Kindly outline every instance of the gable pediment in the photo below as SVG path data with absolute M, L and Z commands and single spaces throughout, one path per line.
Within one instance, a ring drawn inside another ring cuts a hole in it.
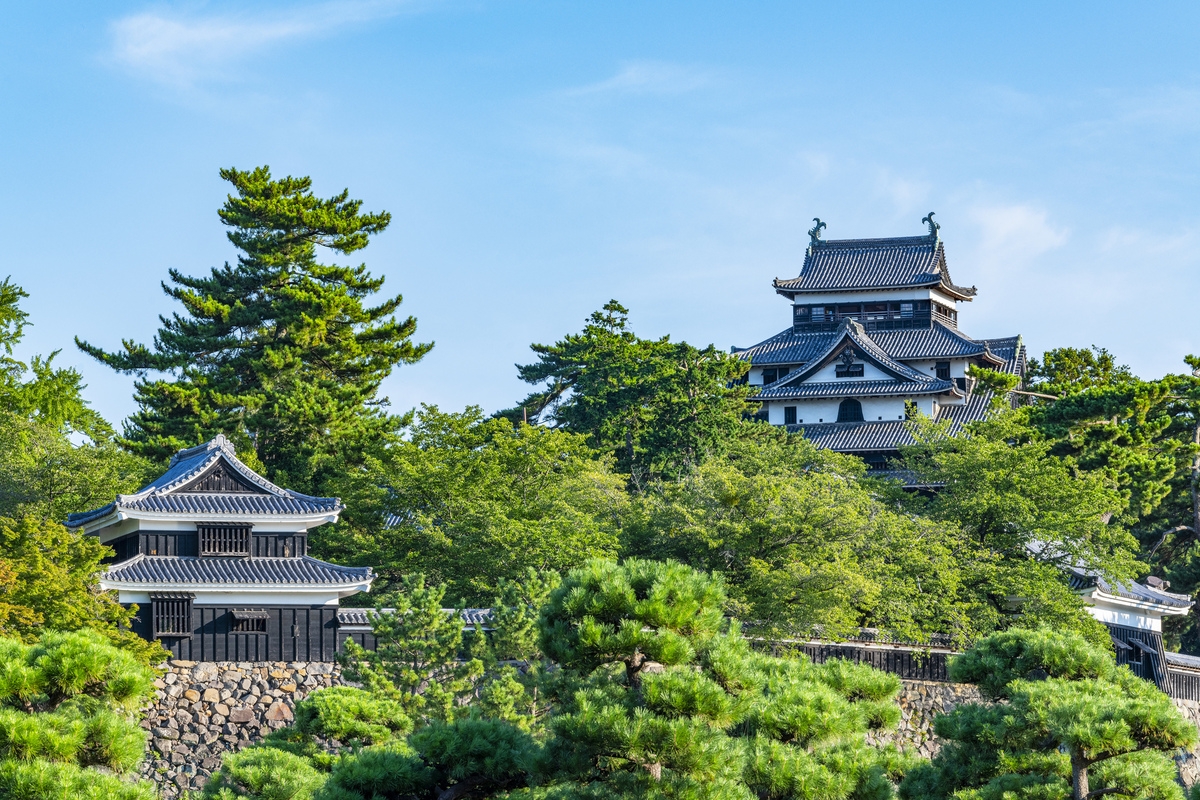
M 215 463 L 201 474 L 183 486 L 175 490 L 176 493 L 243 493 L 266 494 L 261 487 L 253 485 L 232 468 L 222 459 L 217 459 Z

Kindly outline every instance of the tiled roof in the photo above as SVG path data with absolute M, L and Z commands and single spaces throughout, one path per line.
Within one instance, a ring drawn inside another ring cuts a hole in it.
M 779 293 L 790 296 L 795 294 L 852 290 L 928 287 L 939 287 L 959 299 L 969 299 L 977 293 L 974 288 L 959 287 L 952 283 L 947 268 L 943 243 L 939 239 L 927 236 L 892 238 L 818 241 L 809 246 L 799 277 L 787 280 L 774 280 L 774 286 Z
M 186 493 L 171 495 L 152 495 L 120 503 L 121 509 L 185 515 L 229 514 L 234 515 L 277 515 L 321 513 L 331 513 L 340 510 L 340 502 L 335 498 L 310 498 L 302 495 L 294 496 L 282 496 L 233 493 L 223 494 Z
M 1025 375 L 1026 349 L 1020 335 L 1016 336 L 996 339 L 981 340 L 988 346 L 990 353 L 1005 363 L 999 369 L 1010 374 Z
M 1078 590 L 1096 588 L 1105 594 L 1169 608 L 1189 608 L 1194 604 L 1190 596 L 1157 589 L 1137 582 L 1111 583 L 1093 571 L 1077 567 L 1067 567 L 1071 588 Z
M 1168 651 L 1164 653 L 1168 665 L 1175 667 L 1179 667 L 1196 670 L 1200 670 L 1200 657 L 1187 655 Z
M 992 340 L 975 340 L 956 330 L 935 321 L 931 328 L 900 330 L 865 330 L 865 334 L 893 359 L 903 361 L 908 360 L 983 356 L 990 350 L 998 363 L 1011 360 L 1013 348 L 1011 343 L 1018 342 L 1020 337 Z M 764 341 L 745 349 L 734 349 L 735 354 L 757 366 L 780 364 L 794 365 L 807 363 L 827 350 L 831 340 L 839 336 L 838 332 L 794 332 L 789 328 Z
M 370 626 L 368 615 L 369 612 L 394 613 L 395 609 L 391 608 L 370 609 L 366 608 L 339 608 L 337 615 L 339 626 Z M 460 615 L 465 625 L 469 626 L 480 625 L 486 625 L 492 621 L 492 608 L 466 608 L 461 610 Z M 456 609 L 441 609 L 447 614 L 453 614 Z
M 775 364 L 805 364 L 827 350 L 832 339 L 838 336 L 836 331 L 795 333 L 789 328 L 764 341 L 747 348 L 734 348 L 733 353 L 741 358 L 750 360 L 755 366 Z
M 866 380 L 848 379 L 831 382 L 805 382 L 788 384 L 786 378 L 778 380 L 751 398 L 758 401 L 767 400 L 855 397 L 909 396 L 957 392 L 957 387 L 952 381 L 944 380 L 905 381 L 895 380 Z
M 119 583 L 266 586 L 274 585 L 327 587 L 359 584 L 374 577 L 371 568 L 338 566 L 308 556 L 287 558 L 242 558 L 159 556 L 138 555 L 130 559 L 110 566 L 101 577 L 102 581 Z
M 846 423 L 826 423 L 787 426 L 790 432 L 803 432 L 804 436 L 820 448 L 844 452 L 895 451 L 900 447 L 916 444 L 904 420 L 887 420 Z M 966 423 L 983 419 L 987 416 L 990 393 L 980 393 L 969 396 L 965 405 L 939 405 L 938 421 L 950 422 L 949 435 L 958 435 Z
M 916 443 L 903 420 L 866 422 L 813 424 L 788 426 L 790 432 L 801 432 L 819 448 L 843 452 L 893 451 L 902 445 L 910 445 Z
M 222 434 L 207 443 L 183 450 L 173 456 L 166 472 L 133 494 L 119 495 L 113 503 L 90 511 L 70 514 L 66 522 L 69 527 L 79 527 L 91 521 L 103 518 L 117 511 L 158 513 L 183 516 L 230 515 L 264 516 L 275 515 L 314 515 L 339 513 L 343 506 L 337 498 L 313 497 L 278 487 L 253 471 L 238 459 L 231 443 Z M 253 491 L 180 491 L 219 462 L 251 487 Z

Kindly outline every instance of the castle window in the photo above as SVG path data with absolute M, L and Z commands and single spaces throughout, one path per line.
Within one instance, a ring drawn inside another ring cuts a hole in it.
M 856 399 L 848 398 L 839 403 L 838 415 L 837 422 L 853 422 L 864 421 L 861 403 Z
M 827 321 L 824 306 L 813 306 L 811 310 L 811 318 L 813 322 L 822 322 Z
M 199 556 L 250 556 L 251 525 L 198 525 L 199 551 Z
M 911 318 L 913 315 L 913 303 L 900 303 L 900 314 L 901 318 Z
M 936 362 L 935 366 L 936 376 L 939 380 L 950 380 L 950 362 L 945 361 L 943 362 Z
M 232 619 L 231 632 L 242 633 L 266 633 L 269 616 L 267 610 L 251 609 L 235 609 L 231 611 Z
M 786 406 L 784 409 L 784 423 L 787 425 L 791 425 L 796 424 L 797 416 L 797 407 L 793 406 Z
M 863 377 L 864 373 L 864 365 L 860 363 L 846 365 L 840 364 L 835 367 L 835 376 L 838 378 Z
M 187 593 L 151 593 L 152 628 L 154 637 L 192 637 L 192 602 L 194 595 Z

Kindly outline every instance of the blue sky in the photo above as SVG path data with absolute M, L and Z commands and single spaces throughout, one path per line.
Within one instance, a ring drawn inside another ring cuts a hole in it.
M 6 273 L 28 289 L 34 325 L 23 353 L 54 351 L 84 372 L 95 407 L 115 422 L 133 411 L 130 378 L 113 374 L 74 350 L 74 334 L 110 347 L 127 337 L 145 342 L 172 305 L 158 287 L 170 267 L 195 275 L 234 257 L 215 212 L 227 193 L 217 169 L 269 164 L 276 174 L 310 174 L 322 195 L 348 188 L 368 209 L 392 211 L 394 224 L 360 255 L 419 320 L 419 339 L 437 343 L 424 362 L 400 368 L 384 386 L 395 406 L 504 407 L 525 393 L 512 364 L 529 360 L 528 344 L 578 330 L 589 313 L 613 297 L 630 307 L 635 331 L 724 346 L 750 345 L 786 327 L 790 312 L 769 281 L 798 273 L 812 216 L 828 221 L 827 238 L 918 234 L 924 213 L 936 210 L 955 282 L 979 286 L 979 298 L 959 310 L 962 329 L 977 337 L 1023 334 L 1033 354 L 1052 346 L 1100 344 L 1147 378 L 1182 369 L 1182 355 L 1200 352 L 1200 47 L 1200 5 L 1026 4 L 547 2 L 332 0 L 322 3 L 11 3 L 0 26 L 0 222 Z

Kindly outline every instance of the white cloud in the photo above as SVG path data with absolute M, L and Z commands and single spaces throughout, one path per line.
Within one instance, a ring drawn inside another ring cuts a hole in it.
M 617 74 L 599 82 L 566 90 L 564 94 L 574 96 L 609 94 L 680 94 L 711 86 L 715 79 L 711 71 L 664 62 L 644 61 L 625 62 Z
M 979 206 L 969 211 L 969 218 L 981 228 L 980 251 L 991 260 L 1002 260 L 1009 265 L 1025 263 L 1042 254 L 1065 244 L 1069 237 L 1069 232 L 1064 228 L 1055 228 L 1048 221 L 1047 213 L 1027 205 Z
M 146 11 L 118 19 L 110 25 L 111 43 L 110 58 L 116 63 L 146 78 L 169 85 L 188 86 L 201 80 L 228 77 L 235 62 L 275 45 L 291 40 L 330 34 L 346 26 L 395 15 L 411 5 L 403 0 L 334 0 L 326 3 L 299 7 L 268 14 L 233 14 L 200 16 L 157 11 Z

